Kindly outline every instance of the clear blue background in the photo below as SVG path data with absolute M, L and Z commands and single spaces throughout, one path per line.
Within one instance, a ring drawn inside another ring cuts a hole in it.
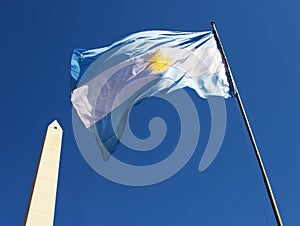
M 1 225 L 20 225 L 23 219 L 45 130 L 48 124 L 55 118 L 61 123 L 64 133 L 55 220 L 57 226 L 81 225 L 86 226 L 153 225 L 276 225 L 257 167 L 252 149 L 235 99 L 226 100 L 228 116 L 226 135 L 220 153 L 209 169 L 201 173 L 197 169 L 209 136 L 210 116 L 207 101 L 197 97 L 193 91 L 187 90 L 197 106 L 201 123 L 200 141 L 196 151 L 189 163 L 177 174 L 169 180 L 153 186 L 139 188 L 123 186 L 107 181 L 92 170 L 82 157 L 77 147 L 72 130 L 69 78 L 71 52 L 76 47 L 90 48 L 104 46 L 131 33 L 143 30 L 156 29 L 191 31 L 210 30 L 210 20 L 215 20 L 230 64 L 258 143 L 278 204 L 285 225 L 300 225 L 299 215 L 300 205 L 300 161 L 299 143 L 300 109 L 298 96 L 300 79 L 299 62 L 300 57 L 299 4 L 296 0 L 278 1 L 264 0 L 242 1 L 163 0 L 141 1 L 98 1 L 94 0 L 78 1 L 44 1 L 31 0 L 27 1 L 3 1 L 0 8 L 1 46 L 0 62 L 1 68 L 1 131 L 1 153 L 0 164 L 1 174 L 0 201 Z M 165 146 L 155 151 L 165 150 L 176 145 L 178 116 L 166 102 L 150 99 L 135 108 L 131 116 L 132 127 L 138 137 L 149 136 L 148 121 L 141 115 L 161 115 L 171 125 Z M 121 146 L 120 151 L 130 151 Z

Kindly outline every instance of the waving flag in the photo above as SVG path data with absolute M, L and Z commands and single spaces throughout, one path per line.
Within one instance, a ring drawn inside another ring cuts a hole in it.
M 74 49 L 71 64 L 72 85 L 73 90 L 71 100 L 76 111 L 86 128 L 97 134 L 98 143 L 104 155 L 111 154 L 118 148 L 119 139 L 122 135 L 130 108 L 142 100 L 161 92 L 168 93 L 181 88 L 188 87 L 196 91 L 199 96 L 203 98 L 210 96 L 220 96 L 227 98 L 231 96 L 232 90 L 227 78 L 225 67 L 212 31 L 198 32 L 145 31 L 131 35 L 106 47 L 97 49 Z

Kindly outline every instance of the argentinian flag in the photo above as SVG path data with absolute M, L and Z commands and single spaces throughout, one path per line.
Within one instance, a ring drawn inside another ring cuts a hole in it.
M 125 126 L 129 110 L 136 104 L 146 98 L 161 92 L 168 93 L 186 87 L 194 89 L 200 97 L 205 98 L 209 96 L 220 96 L 227 98 L 231 96 L 232 90 L 228 80 L 224 64 L 213 33 L 209 31 L 202 32 L 146 31 L 131 35 L 107 47 L 89 50 L 79 49 L 74 50 L 71 63 L 72 68 L 71 72 L 73 88 L 71 100 L 78 115 L 85 126 L 97 135 L 98 143 L 105 157 L 113 153 L 117 148 Z

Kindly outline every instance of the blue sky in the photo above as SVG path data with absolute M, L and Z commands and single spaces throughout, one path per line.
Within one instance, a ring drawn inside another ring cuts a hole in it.
M 278 204 L 285 225 L 299 225 L 300 183 L 299 179 L 300 165 L 299 141 L 300 111 L 298 95 L 300 49 L 299 45 L 300 33 L 297 23 L 299 19 L 299 3 L 295 1 L 236 1 L 169 1 L 119 1 L 99 1 L 94 0 L 78 1 L 42 1 L 32 0 L 28 1 L 6 1 L 1 3 L 0 12 L 1 35 L 0 40 L 2 44 L 0 58 L 2 80 L 0 92 L 2 97 L 1 106 L 1 189 L 1 225 L 20 225 L 24 215 L 44 133 L 48 124 L 54 119 L 58 119 L 64 131 L 55 220 L 57 226 L 75 225 L 92 226 L 149 225 L 276 225 L 267 198 L 257 167 L 252 149 L 235 99 L 226 100 L 227 112 L 227 130 L 221 150 L 213 164 L 201 174 L 197 168 L 208 140 L 210 127 L 210 113 L 206 100 L 200 99 L 192 90 L 187 90 L 197 107 L 201 124 L 201 134 L 196 151 L 187 165 L 172 178 L 162 183 L 146 187 L 129 187 L 113 183 L 101 177 L 85 162 L 78 148 L 73 134 L 69 79 L 71 52 L 76 47 L 89 48 L 105 46 L 131 33 L 144 30 L 157 29 L 199 31 L 211 29 L 210 21 L 215 20 L 234 76 L 242 98 L 268 173 Z M 176 115 L 166 103 L 152 98 L 133 109 L 131 125 L 137 136 L 146 137 L 150 133 L 147 129 L 148 121 L 141 115 L 165 117 L 171 129 L 162 146 L 155 151 L 159 153 L 176 145 L 177 130 Z M 120 147 L 126 153 L 126 148 Z

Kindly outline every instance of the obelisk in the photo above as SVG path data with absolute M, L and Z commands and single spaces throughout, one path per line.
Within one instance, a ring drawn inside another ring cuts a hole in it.
M 23 226 L 53 226 L 57 187 L 59 168 L 63 131 L 58 122 L 55 120 L 48 126 L 47 131 L 45 135 L 44 142 L 42 147 L 39 161 L 34 180 L 26 212 L 23 223 Z

